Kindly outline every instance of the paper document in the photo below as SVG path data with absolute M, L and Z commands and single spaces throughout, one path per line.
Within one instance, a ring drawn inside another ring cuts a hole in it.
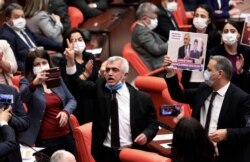
M 37 151 L 43 150 L 45 148 L 37 147 L 33 147 L 31 148 L 27 146 L 24 146 L 20 144 L 20 148 L 22 159 L 23 162 L 33 162 L 35 161 L 35 157 L 33 155 L 34 152 Z
M 161 146 L 167 149 L 170 149 L 171 147 L 171 143 L 164 143 L 159 145 L 161 145 Z
M 98 54 L 100 54 L 102 52 L 102 48 L 96 48 L 94 49 L 88 49 L 85 51 L 93 54 L 93 55 Z
M 172 140 L 173 136 L 173 134 L 162 134 L 160 135 L 156 135 L 154 139 L 152 140 L 154 141 L 167 140 Z

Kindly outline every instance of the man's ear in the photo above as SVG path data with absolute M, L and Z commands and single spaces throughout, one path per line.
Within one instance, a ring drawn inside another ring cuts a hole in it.
M 125 73 L 123 78 L 122 82 L 125 82 L 128 75 L 128 73 Z

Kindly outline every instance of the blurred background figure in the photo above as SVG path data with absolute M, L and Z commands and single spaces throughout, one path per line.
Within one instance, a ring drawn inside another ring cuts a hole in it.
M 39 34 L 45 36 L 50 39 L 60 42 L 62 42 L 62 38 L 63 26 L 60 19 L 61 19 L 60 16 L 53 14 L 48 14 L 49 0 L 29 0 L 24 9 L 26 19 L 27 23 L 27 27 L 34 33 Z M 67 12 L 67 9 L 66 11 L 63 12 Z
M 213 143 L 210 140 L 207 134 L 202 126 L 196 119 L 192 118 L 182 118 L 177 124 L 173 132 L 172 151 L 172 156 L 173 162 L 215 162 L 214 155 L 215 155 L 215 151 Z
M 16 74 L 17 69 L 17 65 L 15 57 L 13 52 L 10 46 L 6 40 L 0 40 L 0 83 L 3 84 L 12 85 L 12 82 L 11 77 L 12 77 L 15 72 Z

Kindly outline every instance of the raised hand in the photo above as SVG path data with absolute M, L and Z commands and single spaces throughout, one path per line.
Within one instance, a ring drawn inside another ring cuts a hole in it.
M 65 48 L 64 54 L 67 61 L 67 66 L 74 66 L 75 64 L 74 58 L 75 58 L 74 43 L 74 42 L 71 43 L 67 38 L 66 42 L 67 40 L 67 46 L 69 47 Z
M 40 85 L 45 82 L 48 78 L 47 75 L 49 73 L 45 72 L 41 72 L 37 73 L 37 74 L 35 78 L 32 83 L 35 85 Z
M 12 112 L 12 108 L 10 105 L 6 110 L 2 109 L 0 109 L 0 121 L 4 121 L 8 122 L 11 118 L 12 117 L 11 110 Z

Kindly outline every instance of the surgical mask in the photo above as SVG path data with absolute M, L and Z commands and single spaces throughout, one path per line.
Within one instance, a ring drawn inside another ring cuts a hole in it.
M 194 25 L 196 29 L 201 30 L 205 29 L 207 26 L 207 19 L 195 17 L 193 20 L 193 25 Z
M 111 91 L 116 91 L 120 89 L 122 86 L 123 84 L 120 80 L 117 84 L 112 87 L 110 85 L 106 83 L 105 86 L 105 87 Z
M 206 70 L 205 70 L 203 74 L 204 78 L 206 84 L 211 87 L 214 83 L 216 81 L 211 80 L 211 73 Z
M 46 70 L 50 69 L 50 68 L 49 64 L 44 65 L 38 66 L 33 67 L 33 73 L 36 75 L 41 72 Z
M 19 19 L 14 19 L 13 22 L 13 27 L 19 30 L 23 30 L 26 25 L 26 20 L 23 18 L 17 18 Z
M 156 18 L 154 19 L 150 19 L 150 23 L 147 27 L 151 30 L 155 29 L 157 27 L 158 23 L 158 19 Z
M 173 12 L 177 10 L 177 6 L 178 6 L 176 2 L 168 2 L 167 5 L 167 9 L 169 12 Z
M 81 42 L 77 41 L 74 43 L 74 50 L 76 54 L 83 54 L 81 53 L 85 50 L 86 46 L 86 45 L 84 41 L 79 41 Z
M 230 33 L 222 34 L 222 38 L 223 42 L 227 45 L 232 45 L 237 42 L 237 33 L 232 33 L 228 32 Z

